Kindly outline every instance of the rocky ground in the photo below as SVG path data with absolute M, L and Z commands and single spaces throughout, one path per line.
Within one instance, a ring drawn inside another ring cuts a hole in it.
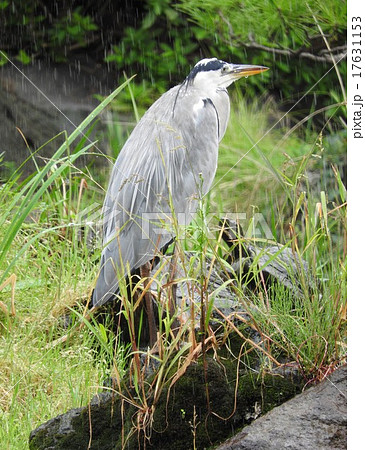
M 217 450 L 274 450 L 278 449 L 299 450 L 341 450 L 347 448 L 347 367 L 345 366 L 335 371 L 332 375 L 316 386 L 309 389 L 283 404 L 275 408 L 246 427 L 236 435 L 217 448 Z
M 30 450 L 80 450 L 86 448 L 105 450 L 120 449 L 124 438 L 127 442 L 123 448 L 131 449 L 146 448 L 166 450 L 173 444 L 175 450 L 193 448 L 211 448 L 209 443 L 216 444 L 241 424 L 249 424 L 233 437 L 216 448 L 220 450 L 277 450 L 282 449 L 299 450 L 335 450 L 346 449 L 346 426 L 347 370 L 346 366 L 341 367 L 320 383 L 291 398 L 299 388 L 292 376 L 267 375 L 262 382 L 252 383 L 252 375 L 246 374 L 241 377 L 238 384 L 236 409 L 233 408 L 235 395 L 232 381 L 226 380 L 231 376 L 228 365 L 223 368 L 213 360 L 208 359 L 208 380 L 210 395 L 210 407 L 227 420 L 207 414 L 203 364 L 191 364 L 184 376 L 179 379 L 167 402 L 167 389 L 163 392 L 154 414 L 153 431 L 149 440 L 145 440 L 145 431 L 133 434 L 129 440 L 125 439 L 131 429 L 131 422 L 136 423 L 138 412 L 109 391 L 105 391 L 94 397 L 88 406 L 74 409 L 45 423 L 30 434 Z M 282 404 L 272 409 L 274 404 Z

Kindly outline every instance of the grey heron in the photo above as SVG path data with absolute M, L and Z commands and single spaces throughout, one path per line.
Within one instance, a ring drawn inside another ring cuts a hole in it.
M 99 273 L 92 299 L 93 306 L 100 306 L 116 295 L 120 278 L 140 268 L 143 276 L 148 275 L 148 263 L 174 236 L 173 230 L 156 228 L 156 222 L 169 222 L 172 214 L 180 224 L 190 222 L 201 198 L 209 191 L 216 173 L 219 143 L 225 134 L 230 112 L 230 103 L 227 87 L 243 76 L 247 77 L 266 71 L 268 67 L 228 63 L 215 58 L 200 60 L 180 85 L 174 87 L 161 96 L 148 110 L 137 124 L 120 152 L 113 168 L 103 207 L 103 246 Z M 156 334 L 152 316 L 152 305 L 150 301 L 147 309 L 151 342 Z

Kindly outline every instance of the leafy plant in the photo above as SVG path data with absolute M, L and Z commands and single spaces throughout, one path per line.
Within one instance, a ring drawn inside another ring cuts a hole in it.
M 82 8 L 78 7 L 69 14 L 58 19 L 48 31 L 49 38 L 53 49 L 55 60 L 59 62 L 66 60 L 64 49 L 71 45 L 74 47 L 86 47 L 89 43 L 92 36 L 92 32 L 97 30 L 98 27 L 90 16 L 82 14 Z
M 141 87 L 138 97 L 142 105 L 151 101 L 150 89 L 152 84 L 154 95 L 161 93 L 180 79 L 181 73 L 185 73 L 189 57 L 196 52 L 198 47 L 192 36 L 196 27 L 192 30 L 186 29 L 183 17 L 174 9 L 172 0 L 146 0 L 145 5 L 145 14 L 139 25 L 134 27 L 126 27 L 120 43 L 113 45 L 111 54 L 106 57 L 106 61 L 112 62 L 125 70 L 138 70 L 143 78 L 139 78 L 138 82 Z
M 17 59 L 23 64 L 25 65 L 30 63 L 31 61 L 31 59 L 24 50 L 20 50 L 18 56 L 17 54 Z
M 10 7 L 9 2 L 2 2 L 2 9 L 4 9 L 4 15 L 0 20 L 3 26 L 7 28 L 8 32 L 14 32 L 16 29 L 16 36 L 7 47 L 12 49 L 15 41 L 18 43 L 13 47 L 17 49 L 18 53 L 16 57 L 23 64 L 29 64 L 33 58 L 38 57 L 48 49 L 51 57 L 57 62 L 66 61 L 68 52 L 88 45 L 93 41 L 93 32 L 97 31 L 98 27 L 91 16 L 85 13 L 84 7 L 78 6 L 73 10 L 70 8 L 59 11 L 57 5 L 54 11 L 52 5 L 46 6 L 40 1 L 33 2 L 23 2 L 19 8 L 14 8 Z

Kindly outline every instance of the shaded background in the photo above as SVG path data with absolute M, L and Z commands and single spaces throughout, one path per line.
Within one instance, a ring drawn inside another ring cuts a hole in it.
M 343 58 L 346 50 L 346 1 L 336 0 L 324 3 L 312 0 L 307 2 L 262 0 L 201 2 L 193 0 L 90 1 L 34 1 L 5 1 L 0 3 L 0 66 L 0 132 L 1 138 L 0 151 L 3 155 L 2 176 L 12 172 L 34 150 L 65 129 L 69 133 L 93 108 L 103 96 L 110 92 L 128 75 L 138 74 L 132 86 L 133 95 L 139 108 L 145 109 L 164 91 L 181 81 L 200 58 L 216 56 L 227 61 L 267 65 L 272 69 L 261 77 L 253 77 L 248 84 L 236 87 L 243 90 L 247 101 L 274 99 L 280 111 L 287 111 L 298 99 L 307 94 L 286 118 L 286 125 L 293 125 L 315 111 L 304 131 L 321 128 L 333 111 L 325 108 L 343 101 L 346 64 Z M 133 120 L 130 93 L 126 89 L 113 107 L 127 126 Z M 94 131 L 99 139 L 99 150 L 104 153 L 116 153 L 103 137 L 108 117 L 104 113 Z M 337 133 L 344 129 L 345 109 L 340 107 L 331 121 L 331 132 Z M 38 158 L 51 156 L 63 137 L 49 144 L 38 152 Z M 35 168 L 31 162 L 24 170 L 28 173 Z M 97 157 L 80 163 L 96 164 Z M 336 70 L 332 66 L 340 60 Z

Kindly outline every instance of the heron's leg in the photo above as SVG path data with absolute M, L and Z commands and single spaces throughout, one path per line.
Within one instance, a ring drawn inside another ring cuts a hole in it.
M 148 288 L 144 295 L 144 299 L 146 307 L 147 313 L 148 322 L 149 330 L 149 337 L 151 349 L 157 341 L 157 329 L 154 316 L 152 296 Z M 144 288 L 146 289 L 148 285 L 149 281 L 148 279 L 150 275 L 150 263 L 146 263 L 140 267 L 140 274 L 142 278 L 145 278 L 144 283 Z

